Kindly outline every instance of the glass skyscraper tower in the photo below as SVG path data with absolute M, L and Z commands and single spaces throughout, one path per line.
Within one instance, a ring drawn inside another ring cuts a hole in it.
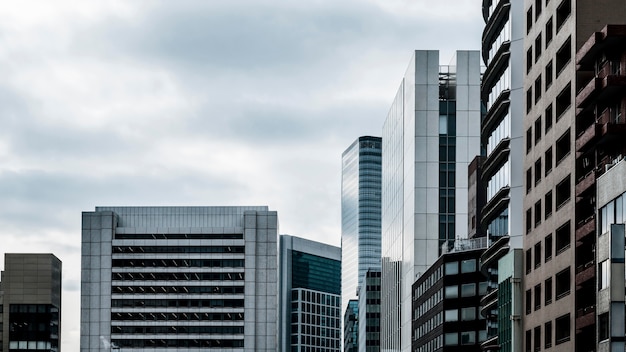
M 442 244 L 458 237 L 466 237 L 468 232 L 468 164 L 480 151 L 480 123 L 482 111 L 480 97 L 480 56 L 478 51 L 457 51 L 454 62 L 448 66 L 439 66 L 439 51 L 415 51 L 391 107 L 383 127 L 382 197 L 381 201 L 382 223 L 381 259 L 382 263 L 381 294 L 381 351 L 411 351 L 412 285 L 439 257 Z
M 342 154 L 342 286 L 342 313 L 346 308 L 349 301 L 356 298 L 358 287 L 362 286 L 367 270 L 379 271 L 381 266 L 381 164 L 382 142 L 380 137 L 362 136 L 352 143 Z

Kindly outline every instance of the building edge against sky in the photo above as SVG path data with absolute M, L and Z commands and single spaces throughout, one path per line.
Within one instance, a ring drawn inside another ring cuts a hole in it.
M 278 303 L 280 325 L 279 330 L 279 346 L 278 351 L 285 352 L 315 349 L 320 347 L 333 351 L 341 351 L 341 269 L 341 248 L 289 235 L 281 235 L 279 241 L 279 294 Z
M 341 238 L 342 258 L 342 314 L 346 312 L 347 302 L 356 298 L 359 287 L 362 285 L 368 270 L 380 271 L 381 243 L 381 172 L 382 155 L 381 137 L 361 136 L 348 147 L 342 154 L 341 208 L 342 228 Z
M 83 212 L 82 221 L 81 328 L 81 350 L 93 351 L 117 346 L 123 348 L 184 348 L 188 351 L 199 351 L 208 348 L 237 348 L 247 351 L 276 351 L 278 330 L 277 297 L 277 240 L 278 226 L 277 213 L 264 206 L 256 207 L 97 207 L 94 212 Z
M 382 225 L 382 249 L 381 335 L 381 349 L 408 352 L 411 348 L 411 324 L 412 284 L 439 256 L 444 241 L 467 236 L 468 225 L 468 166 L 474 156 L 480 154 L 480 129 L 481 113 L 480 90 L 480 53 L 476 51 L 457 51 L 456 62 L 450 66 L 439 66 L 439 51 L 415 51 L 383 126 Z

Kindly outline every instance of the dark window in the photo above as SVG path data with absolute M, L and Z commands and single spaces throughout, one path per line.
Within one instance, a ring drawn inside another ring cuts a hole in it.
M 535 0 L 535 22 L 541 14 L 542 12 L 542 0 Z
M 571 143 L 570 138 L 570 130 L 568 129 L 564 134 L 560 136 L 556 143 L 556 164 L 558 165 L 566 156 L 570 154 Z
M 571 0 L 563 0 L 559 5 L 557 8 L 556 18 L 557 17 L 556 23 L 558 32 L 564 23 L 569 17 L 571 13 Z
M 555 341 L 556 345 L 566 342 L 570 340 L 570 314 L 565 315 L 560 317 L 555 320 Z
M 556 253 L 557 255 L 566 249 L 569 248 L 571 240 L 570 239 L 571 235 L 570 234 L 570 225 L 569 221 L 557 229 L 555 234 L 556 240 Z
M 533 62 L 532 49 L 532 47 L 530 47 L 527 51 L 526 59 L 527 67 L 527 74 L 531 70 Z
M 549 218 L 552 214 L 552 191 L 549 191 L 545 196 L 545 200 L 544 205 L 545 213 L 544 217 L 545 219 Z
M 561 118 L 564 113 L 570 108 L 572 99 L 571 98 L 571 84 L 568 84 L 559 94 L 556 99 L 556 116 L 557 122 Z
M 531 150 L 532 146 L 532 127 L 528 129 L 526 133 L 526 141 L 527 153 Z
M 534 328 L 534 350 L 535 352 L 539 352 L 541 349 L 541 330 L 540 326 Z
M 530 273 L 532 269 L 532 249 L 528 249 L 527 251 L 526 249 L 526 259 L 525 263 L 526 269 L 526 273 Z M 530 304 L 527 306 L 530 307 Z M 530 309 L 529 307 L 528 309 Z
M 541 74 L 535 81 L 534 87 L 535 93 L 535 103 L 536 103 L 541 99 L 542 91 L 542 86 L 541 88 L 542 81 Z
M 568 295 L 570 292 L 571 281 L 570 276 L 570 271 L 569 267 L 556 274 L 555 278 L 556 284 L 555 291 L 556 301 Z
M 542 37 L 541 33 L 536 37 L 535 42 L 535 62 L 537 62 L 540 57 L 542 53 Z
M 545 343 L 545 347 L 546 349 L 551 347 L 552 345 L 552 322 L 550 321 L 551 322 L 546 322 L 544 326 Z
M 566 65 L 570 62 L 571 58 L 571 38 L 568 38 L 564 44 L 560 47 L 556 54 L 556 72 L 557 78 Z
M 534 139 L 535 145 L 541 140 L 542 136 L 541 121 L 542 123 L 541 115 L 540 117 L 536 119 L 534 125 L 535 133 L 535 137 Z
M 546 23 L 545 31 L 546 35 L 546 39 L 545 46 L 547 47 L 551 41 L 553 37 L 553 18 L 551 17 Z
M 533 23 L 533 16 L 532 5 L 527 12 L 526 23 L 527 21 L 527 33 L 529 33 L 532 27 Z
M 534 208 L 535 213 L 534 226 L 537 227 L 541 222 L 541 214 L 542 216 L 541 207 L 541 200 L 539 200 L 539 201 L 535 203 Z
M 541 266 L 542 259 L 541 242 L 539 242 L 535 244 L 534 249 L 534 264 L 535 268 L 537 268 Z M 537 292 L 534 293 L 537 294 Z M 536 304 L 537 306 L 537 301 Z
M 532 210 L 530 209 L 529 208 L 526 212 L 526 233 L 529 234 L 532 228 Z
M 568 175 L 565 179 L 560 182 L 556 187 L 556 208 L 557 210 L 567 202 L 570 198 L 570 176 Z
M 552 278 L 549 278 L 545 280 L 544 291 L 545 304 L 546 306 L 552 303 Z
M 551 85 L 553 81 L 553 65 L 552 60 L 546 65 L 545 72 L 545 90 L 547 91 L 548 89 Z
M 545 176 L 546 176 L 550 173 L 552 169 L 553 159 L 552 147 L 551 147 L 546 150 L 544 159 L 545 161 Z
M 532 292 L 530 289 L 526 291 L 525 299 L 526 297 L 526 314 L 530 314 L 532 311 Z
M 532 87 L 531 87 L 527 90 L 526 95 L 526 112 L 528 113 L 531 111 L 532 107 Z
M 532 186 L 532 169 L 528 169 L 526 173 L 526 191 L 527 193 L 531 190 Z
M 534 169 L 535 174 L 534 181 L 536 187 L 541 181 L 542 173 L 541 167 L 542 169 L 541 162 L 541 158 L 540 158 L 535 162 Z
M 604 313 L 599 315 L 598 320 L 598 338 L 600 342 L 609 338 L 609 318 L 608 313 Z
M 544 116 L 545 116 L 545 129 L 546 133 L 549 129 L 551 129 L 553 122 L 553 111 L 552 104 L 551 104 L 546 108 Z

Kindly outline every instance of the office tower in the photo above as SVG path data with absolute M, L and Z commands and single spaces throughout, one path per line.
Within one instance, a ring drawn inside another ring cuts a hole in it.
M 358 344 L 359 321 L 358 320 L 359 314 L 358 309 L 359 307 L 358 300 L 351 300 L 348 302 L 348 306 L 345 312 L 343 322 L 343 352 L 357 352 L 359 347 Z
M 511 276 L 508 280 L 504 280 L 498 268 L 498 261 L 514 249 L 523 247 L 523 222 L 524 173 L 523 165 L 524 145 L 523 104 L 524 54 L 523 39 L 525 35 L 523 1 L 511 0 L 483 0 L 482 8 L 485 24 L 482 40 L 482 57 L 486 68 L 483 76 L 481 95 L 487 109 L 481 128 L 482 142 L 486 152 L 486 157 L 482 166 L 481 175 L 487 191 L 486 202 L 481 213 L 481 227 L 486 230 L 490 245 L 481 258 L 481 271 L 488 277 L 488 294 L 483 298 L 481 312 L 487 319 L 487 340 L 483 342 L 482 347 L 484 351 L 519 351 L 522 346 L 521 336 L 522 330 L 520 319 L 510 311 L 500 312 L 500 307 L 511 308 L 521 304 L 522 297 L 518 294 L 519 286 L 513 285 L 522 277 Z M 501 288 L 514 294 L 510 296 L 499 296 L 498 291 L 502 284 L 515 286 Z M 512 255 L 511 260 L 515 261 L 519 257 Z M 498 302 L 505 297 L 509 302 Z
M 380 137 L 363 136 L 359 138 L 348 147 L 342 154 L 342 198 L 341 202 L 342 216 L 342 313 L 346 311 L 348 301 L 356 298 L 356 294 L 364 279 L 366 273 L 369 269 L 380 270 L 381 246 L 381 155 L 382 149 Z
M 623 351 L 625 346 L 624 339 L 626 332 L 624 327 L 625 309 L 625 270 L 624 259 L 626 207 L 624 203 L 626 196 L 626 184 L 624 176 L 626 172 L 626 161 L 622 160 L 610 167 L 602 176 L 597 179 L 597 199 L 599 223 L 596 255 L 594 259 L 597 264 L 597 301 L 595 305 L 583 309 L 583 317 L 590 311 L 592 317 L 595 310 L 595 318 L 597 322 L 597 331 L 595 336 L 597 351 Z M 594 264 L 584 268 L 583 270 L 594 269 Z M 624 50 L 623 41 L 620 51 Z M 610 29 L 605 33 L 611 33 Z M 622 26 L 621 31 L 626 29 Z
M 624 224 L 622 196 L 625 190 L 623 180 L 624 164 L 622 160 L 626 150 L 623 138 L 626 134 L 626 123 L 624 109 L 626 102 L 626 44 L 626 25 L 608 25 L 591 35 L 581 46 L 576 56 L 577 76 L 579 89 L 576 96 L 576 135 L 575 139 L 576 159 L 575 185 L 576 205 L 576 241 L 582 244 L 576 252 L 576 329 L 595 336 L 587 341 L 576 341 L 577 348 L 594 348 L 598 351 L 624 349 L 624 250 L 624 234 L 623 225 L 615 229 L 611 224 Z M 599 215 L 599 222 L 594 221 L 595 214 Z M 596 272 L 595 263 L 597 263 L 597 277 L 593 279 Z M 596 346 L 587 343 L 596 340 Z
M 487 284 L 484 276 L 480 273 L 478 264 L 480 256 L 488 244 L 485 238 L 459 239 L 447 246 L 444 252 L 434 264 L 421 276 L 413 283 L 413 302 L 412 309 L 414 313 L 412 324 L 413 334 L 413 340 L 412 351 L 417 352 L 439 351 L 448 352 L 453 351 L 480 352 L 480 342 L 487 338 L 486 321 L 479 313 L 480 298 L 486 291 Z
M 286 352 L 290 351 L 319 350 L 330 352 L 341 352 L 341 248 L 288 235 L 281 235 L 279 245 L 280 260 L 279 269 L 279 351 Z
M 411 350 L 411 285 L 440 256 L 442 244 L 448 240 L 467 236 L 468 212 L 468 165 L 473 158 L 480 153 L 480 126 L 481 114 L 480 91 L 480 60 L 478 51 L 458 51 L 454 62 L 448 66 L 439 66 L 439 53 L 435 51 L 415 51 L 407 69 L 383 127 L 382 224 L 382 246 L 381 349 L 407 352 Z
M 95 211 L 82 213 L 81 338 L 81 350 L 174 350 L 199 351 L 204 350 L 277 351 L 277 235 L 278 229 L 277 213 L 264 206 L 245 207 L 96 207 Z
M 590 184 L 595 184 L 586 172 L 597 167 L 595 177 L 604 172 L 602 164 L 615 155 L 611 147 L 603 145 L 606 139 L 600 137 L 590 141 L 577 140 L 577 136 L 589 126 L 601 137 L 603 113 L 611 114 L 611 107 L 602 106 L 610 100 L 606 92 L 617 93 L 614 89 L 603 85 L 608 73 L 602 70 L 612 65 L 598 63 L 595 71 L 576 70 L 579 63 L 576 53 L 586 51 L 589 38 L 608 24 L 624 24 L 626 20 L 626 2 L 616 0 L 599 1 L 589 0 L 552 0 L 546 3 L 538 0 L 526 0 L 523 5 L 527 20 L 524 44 L 525 51 L 524 82 L 526 151 L 524 161 L 526 196 L 524 200 L 525 235 L 524 242 L 526 269 L 524 288 L 528 306 L 524 321 L 525 348 L 569 350 L 580 352 L 596 350 L 596 321 L 591 307 L 595 305 L 597 294 L 595 270 L 588 269 L 593 263 L 597 241 L 595 216 L 596 198 Z M 592 76 L 598 77 L 591 85 L 587 83 Z M 599 100 L 593 100 L 600 91 Z
M 60 260 L 52 254 L 5 254 L 4 269 L 1 274 L 0 287 L 0 351 L 42 351 L 57 352 L 61 350 L 61 279 L 62 265 Z
M 358 352 L 380 352 L 380 342 L 381 290 L 381 272 L 369 269 L 366 273 L 364 283 L 359 289 L 358 300 L 359 300 L 358 333 Z

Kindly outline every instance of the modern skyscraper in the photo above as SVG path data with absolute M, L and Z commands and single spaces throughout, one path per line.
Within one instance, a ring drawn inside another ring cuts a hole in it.
M 281 235 L 279 245 L 280 260 L 279 271 L 279 352 L 321 350 L 331 352 L 341 352 L 341 249 L 333 246 L 288 235 Z
M 406 352 L 411 350 L 411 324 L 412 284 L 440 256 L 442 243 L 460 237 L 466 237 L 468 232 L 468 165 L 473 158 L 480 153 L 480 127 L 481 113 L 480 90 L 480 60 L 478 51 L 457 51 L 455 62 L 449 66 L 440 66 L 438 51 L 415 51 L 392 105 L 383 127 L 382 224 L 382 254 L 381 349 Z
M 5 254 L 4 270 L 1 274 L 0 289 L 0 351 L 42 351 L 57 352 L 61 351 L 61 269 L 62 265 L 60 260 L 52 254 Z
M 359 319 L 358 321 L 359 314 L 358 310 L 359 304 L 357 300 L 350 300 L 347 308 L 345 311 L 343 322 L 343 352 L 357 352 L 359 347 L 358 345 L 359 339 L 358 340 L 359 326 Z
M 380 270 L 381 251 L 381 158 L 382 146 L 380 137 L 363 136 L 359 138 L 342 153 L 342 244 L 342 313 L 346 311 L 348 301 L 356 298 L 358 288 L 362 285 L 366 272 L 371 269 Z
M 523 39 L 525 34 L 523 2 L 514 0 L 483 0 L 482 8 L 485 25 L 482 40 L 482 57 L 486 68 L 483 76 L 481 95 L 487 109 L 481 128 L 482 141 L 486 154 L 481 170 L 483 181 L 487 189 L 487 200 L 481 212 L 481 227 L 487 231 L 490 246 L 481 259 L 481 271 L 488 277 L 488 294 L 483 298 L 481 311 L 487 319 L 487 340 L 483 342 L 482 347 L 484 351 L 518 351 L 521 347 L 521 322 L 511 311 L 504 311 L 500 314 L 500 307 L 513 308 L 521 304 L 521 298 L 518 292 L 520 287 L 503 287 L 511 295 L 499 297 L 498 291 L 501 284 L 506 285 L 517 283 L 521 277 L 512 277 L 508 280 L 503 279 L 498 267 L 499 261 L 512 250 L 522 248 L 523 236 L 523 217 L 524 177 L 523 166 L 524 144 L 523 106 L 524 54 Z M 504 344 L 500 343 L 500 335 L 508 341 Z M 506 298 L 512 302 L 497 302 L 502 298 Z M 511 255 L 509 260 L 516 261 L 517 256 Z
M 381 292 L 381 271 L 367 270 L 363 284 L 359 289 L 359 307 L 358 326 L 359 330 L 358 337 L 358 352 L 380 352 L 380 340 Z
M 278 229 L 277 213 L 264 206 L 246 207 L 97 207 L 95 212 L 83 212 L 82 220 L 81 350 L 89 351 L 108 350 L 113 348 L 142 350 L 146 349 L 199 351 L 209 349 L 222 349 L 244 351 L 277 351 L 277 237 Z
M 569 350 L 583 352 L 596 350 L 596 321 L 590 307 L 597 303 L 596 273 L 592 268 L 598 239 L 595 221 L 596 197 L 590 186 L 596 184 L 592 180 L 603 172 L 603 163 L 615 156 L 611 147 L 602 144 L 607 139 L 576 140 L 581 132 L 602 136 L 604 113 L 611 115 L 611 103 L 621 101 L 609 99 L 610 95 L 619 91 L 601 82 L 609 82 L 611 60 L 599 60 L 592 71 L 576 70 L 579 63 L 576 53 L 590 48 L 584 45 L 595 32 L 600 32 L 606 24 L 624 24 L 626 20 L 626 1 L 567 0 L 551 1 L 525 0 L 524 5 L 527 21 L 524 44 L 525 56 L 525 78 L 524 82 L 526 147 L 524 162 L 526 196 L 524 202 L 526 275 L 524 281 L 527 308 L 524 322 L 525 348 Z M 587 171 L 596 168 L 599 172 L 592 175 Z

